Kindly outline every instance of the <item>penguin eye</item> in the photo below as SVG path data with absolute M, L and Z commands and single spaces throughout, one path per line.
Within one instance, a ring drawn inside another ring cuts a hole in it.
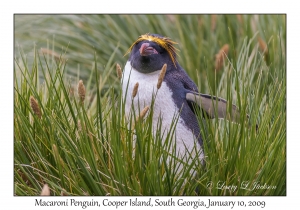
M 152 47 L 160 54 L 167 52 L 166 51 L 164 48 L 155 43 L 154 44 Z

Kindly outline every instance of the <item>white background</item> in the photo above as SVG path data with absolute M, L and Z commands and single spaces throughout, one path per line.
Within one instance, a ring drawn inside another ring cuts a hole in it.
M 190 0 L 178 1 L 165 1 L 150 0 L 146 1 L 140 0 L 130 1 L 126 0 L 122 1 L 100 1 L 102 0 L 92 1 L 87 0 L 81 1 L 59 1 L 55 0 L 47 1 L 17 0 L 19 1 L 2 1 L 0 8 L 0 48 L 0 59 L 1 63 L 0 67 L 0 71 L 3 76 L 0 80 L 0 181 L 0 209 L 38 209 L 46 207 L 34 207 L 35 197 L 13 197 L 13 105 L 13 43 L 14 31 L 13 18 L 15 13 L 93 13 L 97 14 L 102 13 L 139 13 L 178 13 L 182 14 L 191 13 L 201 13 L 205 14 L 210 13 L 273 13 L 275 14 L 280 13 L 287 14 L 287 128 L 287 196 L 273 197 L 211 197 L 213 200 L 231 200 L 240 201 L 263 200 L 267 203 L 265 209 L 280 209 L 284 208 L 293 209 L 299 209 L 300 204 L 299 195 L 300 186 L 299 171 L 299 144 L 300 140 L 299 135 L 299 121 L 300 97 L 299 93 L 300 67 L 300 36 L 299 32 L 300 28 L 300 17 L 296 1 L 285 1 L 271 0 L 265 1 L 259 0 L 243 1 L 226 1 L 222 0 L 216 1 L 194 1 Z M 129 197 L 112 197 L 111 200 L 129 200 Z M 90 200 L 94 198 L 76 197 L 77 200 Z M 198 197 L 186 197 L 185 200 L 197 200 Z M 51 200 L 61 200 L 66 199 L 59 197 L 51 197 Z M 175 207 L 160 207 L 154 209 L 170 209 Z M 210 197 L 199 197 L 202 200 L 207 201 Z M 102 200 L 104 197 L 95 197 L 94 200 Z M 246 209 L 259 209 L 261 208 L 246 207 Z M 245 209 L 245 207 L 236 207 L 233 209 Z M 70 206 L 62 209 L 74 209 Z M 131 207 L 117 209 L 132 209 Z M 228 207 L 224 207 L 220 209 L 231 209 Z M 194 209 L 191 207 L 186 207 L 186 209 Z M 83 209 L 80 207 L 75 207 L 76 209 Z M 174 197 L 177 200 L 181 197 Z M 140 209 L 138 206 L 133 209 Z M 203 209 L 202 206 L 197 209 Z

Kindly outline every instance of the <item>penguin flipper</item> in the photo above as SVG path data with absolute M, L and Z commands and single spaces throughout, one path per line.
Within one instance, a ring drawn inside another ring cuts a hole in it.
M 204 94 L 193 92 L 188 92 L 186 95 L 186 99 L 189 103 L 193 103 L 199 107 L 201 108 L 201 110 L 205 112 L 208 118 L 216 118 L 216 114 L 219 119 L 225 118 L 228 120 L 235 122 L 239 122 L 240 116 L 240 114 L 236 106 L 237 105 L 232 104 L 229 108 L 231 108 L 231 111 L 227 113 L 226 110 L 228 105 L 229 105 L 226 100 L 215 96 L 207 95 L 209 94 Z

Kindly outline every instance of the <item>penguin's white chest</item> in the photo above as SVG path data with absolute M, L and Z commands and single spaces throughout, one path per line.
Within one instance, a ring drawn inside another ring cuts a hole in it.
M 127 62 L 123 74 L 123 82 L 122 87 L 123 93 L 123 97 L 126 101 L 125 106 L 125 111 L 128 117 L 132 111 L 132 106 L 137 117 L 143 107 L 150 106 L 152 101 L 153 95 L 157 94 L 154 102 L 153 119 L 153 131 L 156 132 L 158 123 L 159 123 L 161 119 L 161 131 L 165 136 L 172 129 L 172 125 L 176 124 L 175 132 L 176 146 L 176 153 L 179 153 L 179 155 L 185 155 L 186 152 L 194 153 L 194 149 L 198 150 L 201 149 L 192 131 L 187 127 L 185 125 L 183 120 L 180 116 L 176 118 L 179 114 L 180 111 L 174 102 L 172 96 L 173 93 L 164 81 L 158 91 L 157 88 L 157 84 L 160 70 L 147 74 L 140 73 L 131 66 L 130 62 Z M 138 91 L 136 97 L 132 98 L 132 94 L 134 87 L 137 82 L 139 83 Z M 174 120 L 178 119 L 177 124 Z

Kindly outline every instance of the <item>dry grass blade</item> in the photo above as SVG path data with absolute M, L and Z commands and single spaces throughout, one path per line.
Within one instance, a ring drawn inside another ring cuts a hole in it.
M 82 131 L 81 121 L 79 120 L 78 119 L 77 124 L 78 131 Z
M 80 80 L 78 84 L 78 92 L 79 98 L 81 103 L 83 103 L 86 95 L 86 90 L 82 80 Z
M 145 116 L 147 113 L 149 109 L 149 106 L 146 106 L 141 112 L 139 116 L 138 117 L 137 121 L 140 120 L 142 120 Z
M 225 59 L 224 59 L 228 54 L 229 50 L 229 46 L 230 45 L 227 44 L 223 45 L 223 46 L 216 55 L 215 58 L 215 70 L 218 70 L 216 71 L 220 70 L 223 66 Z
M 63 63 L 65 60 L 66 59 L 62 59 L 60 55 L 57 53 L 49 49 L 45 48 L 41 48 L 40 52 L 43 54 L 47 54 L 53 56 L 54 59 L 58 61 L 61 60 Z
M 116 67 L 117 75 L 118 79 L 121 79 L 122 77 L 122 72 L 121 67 L 117 62 Z
M 61 196 L 68 196 L 68 194 L 64 188 L 61 192 Z
M 132 94 L 132 98 L 133 98 L 137 95 L 139 84 L 138 82 L 137 82 L 134 87 L 133 90 Z
M 158 79 L 157 88 L 158 89 L 161 87 L 162 83 L 163 80 L 167 69 L 167 64 L 164 64 L 162 68 Z
M 211 15 L 211 31 L 215 31 L 217 19 L 217 15 Z
M 36 99 L 32 96 L 30 96 L 30 105 L 35 115 L 37 115 L 40 119 L 42 114 L 40 108 Z
M 236 16 L 239 23 L 242 24 L 243 22 L 243 16 L 241 14 L 237 14 Z
M 263 39 L 259 37 L 258 36 L 259 47 L 261 51 L 265 54 L 268 54 L 268 49 L 267 45 Z
M 50 196 L 50 189 L 46 183 L 43 187 L 43 188 L 40 195 L 43 196 Z

